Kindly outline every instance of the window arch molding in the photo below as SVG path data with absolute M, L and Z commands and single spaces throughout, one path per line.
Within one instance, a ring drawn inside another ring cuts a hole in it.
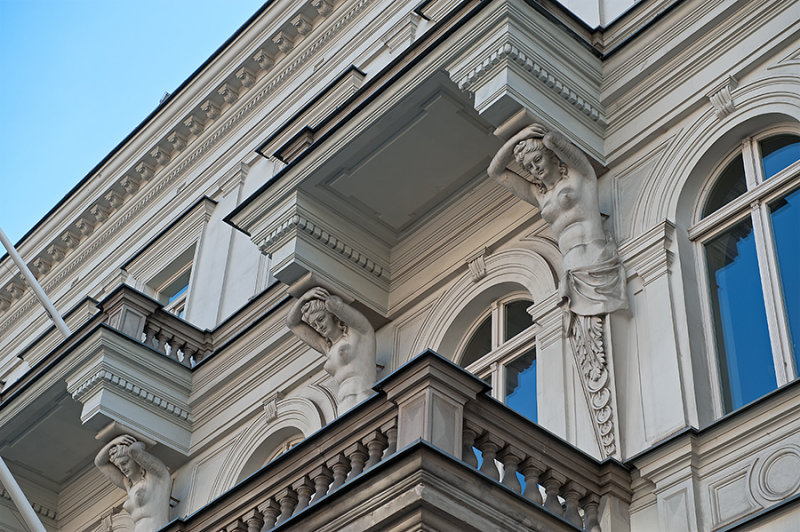
M 678 218 L 683 230 L 681 261 L 685 286 L 697 285 L 697 290 L 686 290 L 687 313 L 691 323 L 703 323 L 694 334 L 695 363 L 702 359 L 705 368 L 703 381 L 696 375 L 696 388 L 700 394 L 705 387 L 712 419 L 734 410 L 797 377 L 797 355 L 792 354 L 790 325 L 791 315 L 784 291 L 786 282 L 796 283 L 793 266 L 780 266 L 780 258 L 792 244 L 791 230 L 786 220 L 797 218 L 797 197 L 800 192 L 800 172 L 797 161 L 778 156 L 784 166 L 765 175 L 767 155 L 776 145 L 764 152 L 765 144 L 781 139 L 796 147 L 800 134 L 800 123 L 791 119 L 776 123 L 777 116 L 762 116 L 739 125 L 717 142 L 691 171 L 679 205 Z M 773 226 L 779 218 L 781 226 Z
M 716 116 L 714 108 L 710 105 L 704 113 L 662 147 L 653 149 L 662 153 L 646 180 L 631 209 L 630 221 L 617 221 L 631 226 L 631 235 L 635 235 L 652 227 L 666 219 L 675 221 L 688 220 L 692 213 L 701 186 L 712 167 L 742 138 L 753 132 L 762 130 L 777 124 L 800 122 L 800 81 L 777 76 L 763 79 L 746 86 L 740 86 L 735 92 L 736 111 L 721 120 Z
M 489 255 L 485 259 L 487 276 L 476 282 L 467 273 L 458 279 L 437 301 L 423 324 L 411 350 L 400 363 L 407 361 L 418 353 L 429 347 L 448 358 L 453 358 L 456 354 L 456 350 L 466 333 L 467 328 L 473 325 L 482 311 L 489 306 L 491 302 L 512 292 L 524 294 L 535 302 L 543 301 L 556 291 L 557 279 L 554 273 L 555 269 L 542 255 L 532 250 L 521 248 L 500 251 Z M 550 247 L 556 246 L 548 241 L 538 244 Z M 548 254 L 552 249 L 545 250 Z
M 247 428 L 238 436 L 224 460 L 211 491 L 211 498 L 218 496 L 235 485 L 247 466 L 259 460 L 253 457 L 261 450 L 265 455 L 271 453 L 270 444 L 279 445 L 287 438 L 299 433 L 305 438 L 322 428 L 325 423 L 321 410 L 312 400 L 304 397 L 290 397 L 276 401 L 277 418 L 268 422 L 262 418 L 264 412 L 260 410 L 249 419 Z

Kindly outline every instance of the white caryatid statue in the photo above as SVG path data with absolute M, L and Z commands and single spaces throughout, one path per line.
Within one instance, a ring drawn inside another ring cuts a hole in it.
M 95 459 L 95 464 L 112 483 L 126 491 L 128 495 L 123 507 L 133 520 L 135 532 L 155 532 L 169 522 L 169 504 L 171 488 L 171 481 L 168 469 L 160 460 L 146 451 L 144 443 L 129 435 L 121 435 L 111 441 L 101 449 Z
M 625 285 L 625 274 L 614 239 L 603 230 L 599 207 L 597 177 L 587 157 L 559 132 L 548 130 L 540 124 L 533 124 L 523 129 L 507 141 L 493 158 L 488 170 L 489 175 L 521 199 L 539 208 L 542 217 L 549 225 L 556 237 L 562 256 L 562 274 L 559 286 L 559 294 L 568 300 L 570 310 L 575 314 L 585 316 L 603 315 L 628 307 Z M 515 159 L 523 169 L 522 176 L 507 167 Z
M 351 306 L 343 302 L 341 298 L 330 294 L 325 288 L 315 287 L 307 291 L 297 300 L 287 316 L 287 325 L 294 334 L 304 342 L 327 357 L 324 368 L 338 383 L 337 399 L 339 413 L 345 412 L 372 394 L 372 388 L 376 380 L 376 342 L 374 329 L 365 316 Z

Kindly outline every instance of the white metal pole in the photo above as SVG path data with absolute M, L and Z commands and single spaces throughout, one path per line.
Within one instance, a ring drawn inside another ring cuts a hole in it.
M 0 458 L 0 481 L 9 493 L 13 502 L 15 503 L 29 529 L 33 532 L 47 532 L 32 507 L 1 457 Z
M 0 228 L 0 240 L 13 260 L 19 268 L 55 325 L 65 338 L 72 334 L 64 321 L 47 296 L 32 273 L 2 230 Z M 41 522 L 2 458 L 0 456 L 0 481 L 9 493 L 12 500 L 20 512 L 29 529 L 33 532 L 46 532 L 45 528 Z
M 72 333 L 41 287 L 35 277 L 20 256 L 1 228 L 0 230 L 0 240 L 8 252 L 12 259 L 17 265 L 26 279 L 28 283 L 58 329 L 66 338 Z

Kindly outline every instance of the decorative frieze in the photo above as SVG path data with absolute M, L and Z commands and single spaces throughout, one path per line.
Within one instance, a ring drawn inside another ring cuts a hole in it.
M 130 196 L 134 195 L 138 191 L 140 184 L 139 179 L 130 175 L 126 175 L 120 182 L 120 184 L 127 194 Z
M 311 6 L 315 8 L 319 14 L 319 15 L 324 17 L 331 13 L 333 9 L 333 0 L 311 0 Z
M 274 61 L 273 57 L 268 54 L 264 49 L 260 49 L 253 57 L 253 60 L 259 65 L 262 70 L 268 70 L 274 65 Z
M 205 122 L 199 118 L 193 115 L 191 115 L 185 119 L 183 123 L 189 130 L 193 135 L 199 135 L 203 132 L 204 128 Z
M 304 36 L 311 32 L 313 28 L 312 22 L 310 18 L 305 15 L 300 13 L 291 20 L 291 23 L 299 35 Z
M 32 264 L 34 269 L 40 273 L 38 274 L 45 275 L 50 271 L 52 267 L 53 262 L 48 260 L 41 257 L 37 257 Z
M 256 80 L 255 76 L 250 70 L 245 67 L 243 67 L 236 71 L 235 76 L 240 82 L 244 88 L 250 88 L 255 84 Z
M 198 158 L 223 139 L 241 121 L 258 108 L 257 104 L 291 79 L 291 75 L 300 69 L 321 50 L 324 45 L 336 37 L 342 31 L 370 4 L 372 0 L 360 0 L 340 16 L 330 30 L 321 35 L 306 46 L 302 54 L 275 75 L 269 83 L 251 97 L 249 103 L 238 113 L 220 127 L 215 134 L 196 147 L 167 175 L 152 190 L 152 194 L 135 204 L 127 213 L 111 226 L 82 253 L 78 255 L 55 275 L 44 288 L 48 292 L 56 288 L 101 246 L 111 238 L 141 211 L 147 207 L 168 185 L 189 169 Z M 206 119 L 190 114 L 183 122 L 192 134 L 200 135 L 208 125 L 206 120 L 214 120 L 220 116 L 220 108 L 214 101 L 208 99 L 198 107 Z M 47 249 L 55 264 L 66 257 L 67 251 L 77 246 L 76 237 L 72 235 L 61 235 Z M 29 300 L 20 306 L 0 324 L 0 335 L 4 333 L 35 306 L 35 301 Z M 124 199 L 118 192 L 112 189 L 103 195 L 112 210 L 116 210 L 122 207 Z M 263 68 L 271 68 L 272 57 L 263 49 L 252 58 Z M 143 161 L 135 167 L 141 179 L 148 180 L 154 176 L 153 168 Z M 333 2 L 324 1 L 311 3 L 319 11 L 333 8 Z
M 87 219 L 82 217 L 78 219 L 78 220 L 75 224 L 75 226 L 83 236 L 89 236 L 93 232 L 94 228 L 94 224 Z
M 158 145 L 150 151 L 150 156 L 156 161 L 159 166 L 165 166 L 169 163 L 171 158 L 169 154 L 162 146 Z
M 223 99 L 227 104 L 232 104 L 238 99 L 239 95 L 237 91 L 229 84 L 225 83 L 217 89 L 217 92 Z
M 204 102 L 200 107 L 201 111 L 205 113 L 206 116 L 209 120 L 213 120 L 219 117 L 220 113 L 219 106 L 209 99 Z
M 135 166 L 135 171 L 138 176 L 143 180 L 148 180 L 152 178 L 154 174 L 154 169 L 151 165 L 147 163 L 142 161 Z
M 272 41 L 278 48 L 282 53 L 288 53 L 294 46 L 293 40 L 289 37 L 287 33 L 283 31 L 279 31 L 276 35 L 273 36 Z
M 107 220 L 111 213 L 108 209 L 97 203 L 90 208 L 89 212 L 95 219 L 98 223 L 102 223 Z
M 54 262 L 58 262 L 62 260 L 65 256 L 65 249 L 56 243 L 54 243 L 47 248 L 47 254 L 51 257 Z

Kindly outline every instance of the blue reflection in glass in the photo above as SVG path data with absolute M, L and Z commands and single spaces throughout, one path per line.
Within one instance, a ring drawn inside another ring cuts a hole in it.
M 725 412 L 739 408 L 776 388 L 777 384 L 772 356 L 751 220 L 748 218 L 706 244 L 709 274 L 712 283 L 711 292 Z
M 800 225 L 800 188 L 777 201 L 771 205 L 771 217 L 786 312 L 789 325 L 790 335 L 796 368 L 800 368 L 800 233 L 798 229 Z
M 522 355 L 506 365 L 505 404 L 510 408 L 533 421 L 537 422 L 536 366 L 535 361 L 535 349 L 532 349 Z
M 764 179 L 768 179 L 800 159 L 800 137 L 793 135 L 779 135 L 762 140 L 760 143 L 764 173 Z

